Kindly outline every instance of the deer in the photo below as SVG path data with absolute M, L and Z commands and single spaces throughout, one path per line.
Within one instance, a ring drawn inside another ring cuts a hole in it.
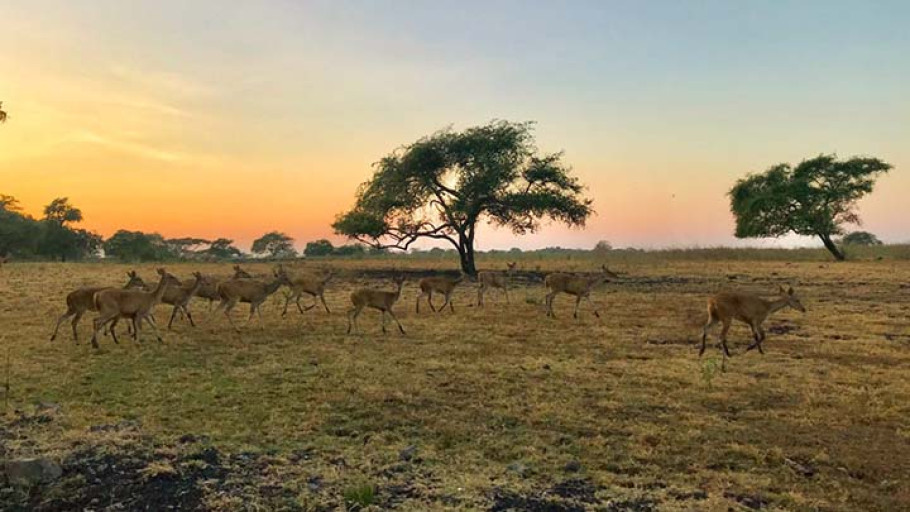
M 545 298 L 546 312 L 547 316 L 555 318 L 553 310 L 553 301 L 556 295 L 563 293 L 576 297 L 573 318 L 577 319 L 580 302 L 583 298 L 590 304 L 596 317 L 600 318 L 600 313 L 590 299 L 590 293 L 596 287 L 612 279 L 620 277 L 608 269 L 605 265 L 601 265 L 601 272 L 593 276 L 577 276 L 566 273 L 551 273 L 546 276 L 544 282 L 549 292 Z
M 233 277 L 234 279 L 247 278 L 253 278 L 254 276 L 250 274 L 241 268 L 239 264 L 236 264 L 232 267 L 235 272 Z
M 193 272 L 194 281 L 191 283 L 185 283 L 179 286 L 169 286 L 166 290 L 161 302 L 174 306 L 167 326 L 167 330 L 171 330 L 173 322 L 178 312 L 186 316 L 192 327 L 196 326 L 190 312 L 187 307 L 192 297 L 197 294 L 204 284 L 208 283 L 208 279 L 198 272 Z
M 8 263 L 10 261 L 10 257 L 7 255 L 3 255 L 5 256 L 0 256 L 0 268 L 2 268 L 4 264 Z
M 426 277 L 419 280 L 418 284 L 420 291 L 417 297 L 416 306 L 416 312 L 419 313 L 419 306 L 422 298 L 426 297 L 427 302 L 433 312 L 442 312 L 448 304 L 452 313 L 454 313 L 454 307 L 451 300 L 451 296 L 456 286 L 466 278 L 463 272 L 457 278 L 453 278 L 444 276 L 438 276 Z M 443 293 L 445 300 L 441 307 L 437 310 L 434 306 L 432 299 L 434 292 Z
M 509 286 L 509 282 L 517 264 L 516 262 L 507 263 L 507 268 L 506 272 L 495 272 L 485 271 L 477 273 L 478 287 L 478 298 L 477 303 L 478 307 L 484 307 L 484 295 L 487 288 L 495 288 L 503 290 L 507 301 L 510 302 L 508 290 Z
M 317 306 L 316 297 L 320 300 L 324 307 L 326 312 L 330 313 L 324 297 L 325 285 L 336 275 L 331 271 L 322 276 L 318 276 L 310 274 L 301 274 L 290 279 L 291 283 L 290 287 L 291 293 L 286 296 L 286 300 L 282 314 L 282 318 L 287 314 L 289 303 L 293 299 L 298 309 L 301 314 Z M 313 297 L 314 303 L 306 308 L 302 307 L 300 303 L 300 299 L 305 292 Z
M 181 285 L 180 280 L 167 272 L 162 268 L 158 268 L 157 273 L 161 276 L 157 285 L 152 291 L 110 288 L 101 290 L 95 293 L 93 299 L 95 307 L 99 313 L 99 317 L 94 321 L 94 331 L 91 342 L 94 348 L 99 348 L 97 341 L 98 332 L 107 324 L 111 324 L 110 330 L 113 340 L 119 344 L 114 328 L 121 317 L 131 320 L 133 331 L 133 339 L 138 343 L 138 333 L 143 320 L 151 326 L 158 342 L 163 343 L 162 339 L 155 323 L 150 317 L 154 306 L 160 303 L 169 285 Z
M 721 292 L 710 298 L 707 303 L 708 320 L 703 328 L 702 340 L 699 354 L 700 358 L 706 350 L 706 342 L 709 330 L 718 323 L 722 323 L 722 329 L 720 337 L 721 344 L 725 357 L 731 357 L 727 344 L 727 334 L 734 318 L 750 326 L 754 341 L 747 347 L 746 352 L 756 348 L 763 354 L 762 343 L 767 335 L 761 325 L 769 315 L 787 307 L 805 313 L 805 308 L 791 286 L 786 290 L 780 285 L 778 298 L 770 300 L 764 299 L 754 294 L 742 292 Z
M 254 278 L 248 279 L 234 279 L 221 282 L 217 287 L 221 300 L 215 312 L 223 311 L 233 328 L 238 332 L 240 331 L 231 319 L 230 312 L 238 302 L 250 303 L 250 313 L 248 322 L 252 320 L 254 314 L 258 314 L 260 322 L 260 327 L 264 329 L 264 325 L 261 315 L 260 307 L 265 300 L 274 293 L 283 285 L 291 286 L 291 283 L 284 269 L 280 267 L 273 271 L 273 278 L 270 282 Z
M 399 300 L 403 284 L 405 280 L 404 276 L 398 276 L 393 279 L 397 289 L 393 292 L 362 288 L 355 290 L 351 295 L 351 300 L 353 307 L 348 313 L 348 323 L 347 334 L 351 334 L 353 328 L 357 331 L 357 319 L 364 308 L 378 309 L 381 313 L 381 320 L 382 330 L 385 335 L 386 331 L 386 313 L 393 318 L 402 334 L 406 334 L 404 329 L 392 310 L 395 303 Z
M 78 343 L 77 327 L 82 317 L 86 311 L 97 312 L 94 302 L 94 295 L 100 291 L 112 287 L 81 287 L 67 294 L 66 299 L 67 309 L 58 319 L 51 337 L 49 341 L 55 341 L 60 327 L 63 322 L 72 316 L 72 330 L 74 342 Z M 133 289 L 137 288 L 147 290 L 147 285 L 135 271 L 127 272 L 129 279 L 123 289 Z
M 210 312 L 215 301 L 220 302 L 221 298 L 216 287 L 227 278 L 222 277 L 207 276 L 201 287 L 196 291 L 196 296 L 209 301 Z M 227 279 L 236 279 L 251 278 L 252 276 L 237 265 L 234 265 L 234 273 L 232 277 Z

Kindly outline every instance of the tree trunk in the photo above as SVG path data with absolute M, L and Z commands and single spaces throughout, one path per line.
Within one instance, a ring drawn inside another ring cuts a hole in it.
M 466 240 L 462 240 L 462 243 L 458 247 L 462 272 L 472 277 L 476 275 L 476 272 L 473 246 Z
M 831 238 L 830 235 L 824 234 L 818 234 L 824 245 L 831 253 L 837 261 L 844 261 L 845 257 L 844 253 L 840 250 Z

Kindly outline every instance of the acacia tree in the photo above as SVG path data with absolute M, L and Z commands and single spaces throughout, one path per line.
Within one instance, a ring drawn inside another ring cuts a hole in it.
M 538 154 L 531 131 L 533 124 L 495 121 L 487 125 L 470 128 L 462 132 L 443 130 L 395 151 L 378 161 L 373 178 L 360 186 L 355 206 L 349 211 L 339 215 L 333 225 L 336 232 L 377 248 L 407 250 L 411 244 L 422 238 L 445 240 L 457 250 L 463 272 L 475 275 L 474 248 L 477 223 L 483 220 L 511 229 L 514 234 L 535 233 L 544 217 L 575 227 L 582 226 L 592 213 L 591 200 L 583 197 L 583 187 L 562 161 L 562 153 Z
M 273 231 L 266 234 L 253 242 L 251 250 L 254 254 L 264 254 L 268 253 L 272 258 L 291 258 L 297 255 L 296 251 L 293 246 L 294 239 L 284 233 Z
M 763 173 L 753 174 L 739 180 L 730 191 L 731 210 L 736 218 L 735 236 L 739 238 L 758 237 L 778 237 L 791 232 L 801 235 L 818 237 L 837 260 L 842 260 L 846 257 L 832 238 L 844 232 L 843 224 L 861 224 L 856 208 L 857 201 L 872 190 L 877 177 L 891 169 L 890 165 L 878 159 L 856 157 L 843 161 L 838 161 L 835 155 L 821 155 L 793 167 L 785 163 L 775 165 Z
M 844 236 L 841 241 L 843 245 L 866 246 L 872 246 L 883 245 L 883 243 L 879 240 L 877 236 L 872 233 L 864 231 L 854 231 Z
M 8 117 L 8 115 L 6 111 L 2 109 L 2 102 L 0 102 L 0 123 L 5 123 Z

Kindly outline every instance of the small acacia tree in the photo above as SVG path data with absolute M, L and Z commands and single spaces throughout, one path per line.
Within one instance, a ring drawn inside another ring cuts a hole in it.
M 2 109 L 2 102 L 0 102 L 0 124 L 5 123 L 8 117 L 8 115 L 6 111 Z
M 842 238 L 841 243 L 846 246 L 852 245 L 855 246 L 874 246 L 883 245 L 883 243 L 879 240 L 877 236 L 872 233 L 864 231 L 855 231 L 846 235 Z
M 270 257 L 278 259 L 296 257 L 297 253 L 293 246 L 294 239 L 284 233 L 273 231 L 266 234 L 253 242 L 251 250 L 254 254 L 268 254 Z
M 458 251 L 462 270 L 469 274 L 475 274 L 474 249 L 477 223 L 483 220 L 511 229 L 516 235 L 534 232 L 539 228 L 541 219 L 548 218 L 573 226 L 582 226 L 592 213 L 591 200 L 582 196 L 584 188 L 563 163 L 561 153 L 538 155 L 531 132 L 532 124 L 495 121 L 487 125 L 470 128 L 462 132 L 444 130 L 395 151 L 379 161 L 372 179 L 360 186 L 355 206 L 349 211 L 338 216 L 333 226 L 336 232 L 375 247 L 407 250 L 411 244 L 422 238 L 446 240 Z
M 845 256 L 832 237 L 843 234 L 843 224 L 860 224 L 860 219 L 856 210 L 856 202 L 872 190 L 876 178 L 890 169 L 890 165 L 878 159 L 856 157 L 843 161 L 838 161 L 835 155 L 821 155 L 792 167 L 788 164 L 777 164 L 763 173 L 750 175 L 738 181 L 730 191 L 731 209 L 736 219 L 735 236 L 739 238 L 762 237 L 778 237 L 791 232 L 801 235 L 818 237 L 837 260 L 843 260 Z

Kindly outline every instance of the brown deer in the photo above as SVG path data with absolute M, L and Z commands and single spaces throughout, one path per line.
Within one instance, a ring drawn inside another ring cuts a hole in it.
M 94 296 L 97 292 L 113 287 L 81 287 L 69 293 L 66 297 L 67 309 L 58 319 L 51 337 L 49 341 L 55 341 L 60 327 L 63 322 L 72 316 L 72 331 L 74 341 L 78 343 L 77 326 L 86 311 L 97 312 L 94 302 Z M 127 274 L 129 279 L 123 289 L 132 289 L 137 288 L 147 290 L 147 285 L 135 271 L 129 271 Z
M 747 351 L 757 348 L 761 354 L 765 354 L 761 344 L 767 335 L 761 325 L 769 315 L 786 307 L 790 307 L 804 313 L 806 309 L 795 294 L 792 285 L 787 291 L 781 286 L 779 290 L 779 295 L 776 299 L 770 300 L 763 299 L 754 294 L 741 292 L 722 292 L 709 299 L 707 305 L 708 319 L 703 329 L 702 341 L 699 356 L 705 352 L 708 331 L 719 322 L 723 324 L 720 336 L 721 344 L 725 357 L 731 357 L 727 345 L 727 334 L 734 318 L 749 325 L 752 331 L 754 342 L 748 346 Z
M 2 266 L 10 261 L 10 257 L 7 255 L 3 255 L 5 256 L 0 256 L 0 268 L 2 268 Z
M 283 285 L 291 285 L 290 281 L 285 271 L 280 267 L 273 272 L 273 278 L 270 282 L 254 278 L 246 279 L 234 279 L 222 282 L 217 286 L 221 301 L 215 311 L 223 311 L 233 328 L 239 332 L 230 315 L 231 311 L 238 302 L 250 303 L 250 313 L 248 322 L 252 320 L 254 314 L 258 314 L 260 322 L 260 327 L 265 328 L 261 315 L 260 307 L 265 300 L 274 293 Z
M 293 299 L 297 307 L 301 314 L 317 306 L 316 299 L 318 298 L 324 306 L 326 312 L 330 313 L 324 297 L 325 286 L 334 276 L 334 272 L 331 271 L 322 276 L 318 276 L 310 274 L 302 274 L 291 278 L 290 294 L 286 295 L 286 300 L 282 316 L 286 315 L 290 301 Z M 306 308 L 302 307 L 300 303 L 300 297 L 305 293 L 313 297 L 314 303 Z
M 151 291 L 147 291 L 131 289 L 117 289 L 111 288 L 98 291 L 94 296 L 94 304 L 99 313 L 99 317 L 94 321 L 94 331 L 91 342 L 94 348 L 99 348 L 97 341 L 97 335 L 106 324 L 111 323 L 110 330 L 113 340 L 119 344 L 114 328 L 121 317 L 130 320 L 132 324 L 134 341 L 138 342 L 138 336 L 143 320 L 151 326 L 158 342 L 164 343 L 151 316 L 154 306 L 161 302 L 168 286 L 173 285 L 180 285 L 179 279 L 168 273 L 162 267 L 156 271 L 161 277 L 155 289 Z
M 577 276 L 565 273 L 552 273 L 547 275 L 544 281 L 545 285 L 550 291 L 545 298 L 546 312 L 548 317 L 555 317 L 553 310 L 553 301 L 556 295 L 563 293 L 575 296 L 576 300 L 573 317 L 577 319 L 579 306 L 582 299 L 586 299 L 593 309 L 595 316 L 600 317 L 599 311 L 590 299 L 590 292 L 596 287 L 612 279 L 618 278 L 618 275 L 607 269 L 606 265 L 601 265 L 601 272 L 593 276 Z
M 491 288 L 502 289 L 508 302 L 510 302 L 509 293 L 509 282 L 516 266 L 516 262 L 507 263 L 507 272 L 494 272 L 486 271 L 477 273 L 478 285 L 478 307 L 484 307 L 484 296 L 486 289 Z
M 402 334 L 406 334 L 405 331 L 392 310 L 395 303 L 399 300 L 403 284 L 405 280 L 404 276 L 398 276 L 393 281 L 396 285 L 396 290 L 393 292 L 376 290 L 365 288 L 361 288 L 354 291 L 351 295 L 351 300 L 353 307 L 348 313 L 348 325 L 347 332 L 349 335 L 352 331 L 352 326 L 357 331 L 357 319 L 359 315 L 364 308 L 370 308 L 380 310 L 382 315 L 381 318 L 382 331 L 386 334 L 386 313 L 393 318 Z
M 419 280 L 418 284 L 420 291 L 417 297 L 416 306 L 416 312 L 419 313 L 419 306 L 422 298 L 425 297 L 432 311 L 437 312 L 443 311 L 448 304 L 452 313 L 454 313 L 454 307 L 451 300 L 451 296 L 456 286 L 466 278 L 462 272 L 457 278 L 453 278 L 444 276 L 435 276 L 423 278 Z M 434 292 L 440 293 L 444 295 L 445 300 L 441 307 L 437 310 L 434 306 L 432 299 Z
M 230 278 L 210 276 L 206 276 L 205 281 L 197 292 L 195 296 L 209 301 L 210 312 L 215 301 L 220 302 L 221 298 L 217 288 L 220 283 L 228 279 L 236 279 L 251 278 L 252 276 L 237 265 L 234 265 L 234 275 Z
M 235 272 L 233 277 L 234 279 L 247 278 L 253 278 L 254 276 L 250 274 L 241 268 L 240 265 L 236 264 L 233 267 Z
M 178 312 L 186 316 L 192 327 L 196 326 L 190 312 L 187 307 L 192 297 L 196 295 L 203 285 L 207 283 L 208 279 L 198 272 L 193 272 L 194 280 L 190 283 L 185 283 L 178 286 L 168 286 L 162 299 L 162 302 L 173 306 L 172 312 L 167 327 L 168 331 L 172 328 L 172 324 Z

